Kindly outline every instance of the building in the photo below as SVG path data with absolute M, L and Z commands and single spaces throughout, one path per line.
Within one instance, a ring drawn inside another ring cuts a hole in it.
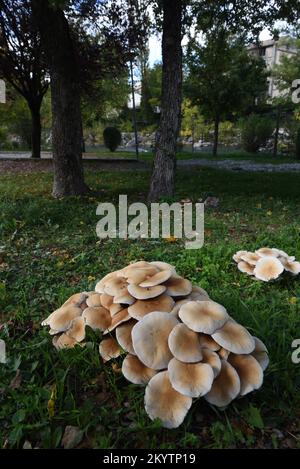
M 271 39 L 263 41 L 258 44 L 254 44 L 249 47 L 250 51 L 255 54 L 262 57 L 265 60 L 267 69 L 272 69 L 276 65 L 280 64 L 283 56 L 291 57 L 297 53 L 297 51 L 294 47 L 284 43 L 281 38 L 277 40 Z M 281 93 L 276 87 L 275 81 L 273 77 L 268 77 L 268 96 L 272 99 L 278 97 Z

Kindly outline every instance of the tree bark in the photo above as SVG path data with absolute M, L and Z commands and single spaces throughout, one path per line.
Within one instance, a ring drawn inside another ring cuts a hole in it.
M 217 155 L 218 149 L 219 133 L 219 129 L 220 119 L 219 115 L 216 115 L 214 123 L 214 134 L 213 151 L 213 156 L 216 157 Z
M 31 140 L 32 158 L 40 158 L 41 156 L 41 124 L 40 105 L 30 105 L 29 103 L 29 106 L 31 114 L 32 130 L 31 134 L 32 136 Z
M 162 91 L 161 114 L 159 126 L 156 136 L 155 155 L 149 194 L 148 198 L 150 202 L 156 201 L 165 196 L 173 196 L 175 183 L 176 157 L 176 147 L 180 128 L 181 118 L 182 88 L 182 49 L 181 45 L 182 35 L 182 24 L 183 4 L 182 0 L 163 0 L 163 27 L 162 50 L 163 69 L 162 74 Z
M 63 11 L 57 7 L 52 6 L 50 0 L 32 0 L 33 10 L 40 32 L 43 46 L 48 57 L 50 68 L 52 107 L 53 120 L 52 125 L 52 138 L 54 173 L 53 197 L 61 197 L 75 195 L 80 195 L 88 191 L 88 187 L 85 185 L 82 160 L 82 140 L 81 117 L 80 86 L 78 62 L 68 23 Z

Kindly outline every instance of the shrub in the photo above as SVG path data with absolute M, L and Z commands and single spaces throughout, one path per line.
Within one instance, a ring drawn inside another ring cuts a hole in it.
M 296 135 L 295 150 L 296 158 L 299 159 L 300 159 L 300 126 L 297 130 Z
M 122 138 L 120 131 L 117 128 L 113 127 L 108 127 L 104 130 L 103 135 L 104 143 L 107 148 L 112 152 L 114 152 L 118 147 L 121 144 Z
M 274 124 L 272 120 L 266 117 L 263 117 L 253 114 L 243 121 L 241 125 L 241 131 L 242 145 L 245 150 L 249 152 L 256 153 L 262 146 L 266 145 L 267 141 L 272 135 L 274 128 Z

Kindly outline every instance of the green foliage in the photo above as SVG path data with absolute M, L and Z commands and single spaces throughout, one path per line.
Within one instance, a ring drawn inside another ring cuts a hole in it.
M 120 131 L 117 128 L 113 127 L 108 127 L 104 130 L 103 135 L 103 137 L 105 145 L 111 152 L 114 152 L 118 147 L 121 144 L 122 138 Z
M 296 134 L 296 141 L 295 150 L 296 158 L 299 159 L 300 159 L 300 128 L 299 126 Z
M 274 128 L 274 122 L 269 118 L 256 115 L 252 114 L 241 122 L 241 131 L 242 143 L 243 147 L 246 151 L 256 153 L 260 148 L 266 144 L 268 139 L 271 138 Z

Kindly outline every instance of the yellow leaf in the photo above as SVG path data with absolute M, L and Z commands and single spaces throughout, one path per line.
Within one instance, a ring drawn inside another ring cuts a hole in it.
M 88 276 L 88 281 L 90 282 L 95 280 L 97 279 L 93 276 Z
M 292 297 L 289 299 L 289 303 L 293 305 L 297 304 L 298 299 L 296 298 L 298 297 Z
M 172 242 L 176 242 L 177 240 L 177 238 L 173 236 L 171 236 L 164 239 L 167 240 L 165 241 L 172 243 Z
M 50 398 L 47 405 L 48 412 L 49 418 L 53 418 L 55 414 L 55 406 L 57 398 L 57 389 L 55 384 L 52 388 L 52 390 Z

